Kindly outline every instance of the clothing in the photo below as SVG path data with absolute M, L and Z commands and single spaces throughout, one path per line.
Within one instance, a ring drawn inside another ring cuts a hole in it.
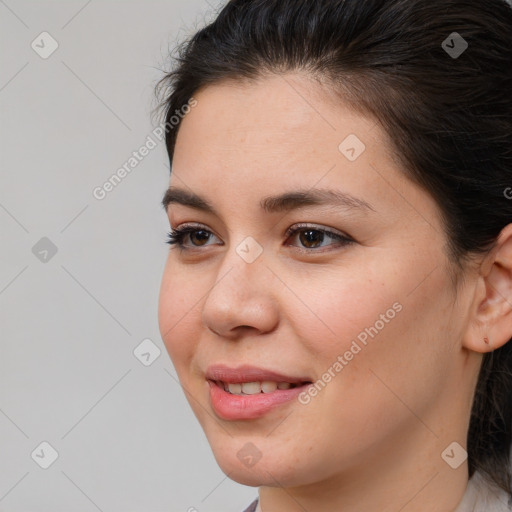
M 508 495 L 502 490 L 490 485 L 478 471 L 473 476 L 469 481 L 463 498 L 454 512 L 512 512 L 512 500 L 508 501 Z M 243 512 L 262 512 L 259 506 L 259 499 L 255 499 Z
M 512 511 L 512 500 L 509 501 L 508 496 L 504 491 L 489 484 L 478 471 L 473 476 L 469 481 L 466 491 L 458 507 L 454 512 L 508 512 Z
M 259 506 L 258 499 L 257 499 L 251 503 L 248 508 L 247 508 L 242 512 L 256 512 L 257 508 L 259 508 Z

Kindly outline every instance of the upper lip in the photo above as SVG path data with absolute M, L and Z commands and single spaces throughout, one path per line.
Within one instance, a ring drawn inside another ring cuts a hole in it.
M 296 383 L 296 384 L 310 382 L 312 381 L 307 377 L 295 376 L 282 374 L 271 370 L 248 365 L 244 365 L 232 367 L 222 364 L 209 365 L 205 373 L 207 379 L 214 381 L 221 381 L 225 383 L 239 383 L 265 381 Z

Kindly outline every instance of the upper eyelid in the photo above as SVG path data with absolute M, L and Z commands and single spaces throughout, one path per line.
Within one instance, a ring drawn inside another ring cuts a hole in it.
M 301 229 L 310 229 L 325 232 L 330 236 L 329 233 L 348 239 L 353 239 L 351 236 L 344 232 L 321 224 L 311 223 L 296 223 L 293 224 L 285 230 L 284 235 L 290 236 Z M 173 227 L 176 231 L 187 230 L 203 230 L 209 232 L 218 238 L 220 238 L 215 232 L 205 225 L 200 223 L 186 222 L 177 227 Z
M 289 227 L 285 232 L 285 234 L 289 232 L 293 232 L 302 229 L 308 229 L 317 230 L 325 232 L 330 232 L 337 235 L 342 236 L 349 237 L 349 235 L 340 230 L 319 224 L 311 223 L 296 223 Z
M 324 231 L 331 231 L 342 235 L 346 234 L 341 231 L 331 227 L 320 224 L 312 223 L 295 223 L 286 229 L 285 233 L 290 231 L 293 229 L 304 229 L 308 228 L 321 230 Z M 190 222 L 186 222 L 181 224 L 177 227 L 172 226 L 170 227 L 177 230 L 188 229 L 187 228 L 200 230 L 203 229 L 211 232 L 215 235 L 215 231 L 203 224 L 199 223 Z

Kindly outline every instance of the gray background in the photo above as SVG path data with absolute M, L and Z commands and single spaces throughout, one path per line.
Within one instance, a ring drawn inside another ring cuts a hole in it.
M 0 317 L 1 335 L 0 370 L 0 511 L 147 512 L 239 512 L 258 494 L 256 489 L 233 483 L 218 468 L 204 435 L 176 380 L 176 375 L 159 334 L 157 318 L 158 290 L 168 247 L 165 243 L 168 222 L 159 202 L 170 178 L 164 144 L 160 143 L 101 201 L 92 194 L 141 147 L 154 128 L 149 114 L 154 105 L 153 86 L 168 64 L 168 49 L 215 15 L 216 0 L 116 1 L 101 0 L 59 1 L 0 0 Z M 147 338 L 162 352 L 146 366 L 134 356 L 134 349 Z M 31 46 L 34 39 L 44 52 L 51 48 L 49 40 L 38 37 L 45 30 L 59 43 L 57 50 L 44 60 Z M 46 470 L 39 466 L 53 459 L 43 440 L 58 452 L 58 457 Z
M 80 0 L 54 1 L 0 0 L 0 512 L 239 512 L 255 498 L 258 490 L 233 483 L 217 466 L 203 432 L 184 397 L 159 333 L 157 317 L 158 291 L 168 248 L 165 241 L 169 225 L 159 202 L 169 181 L 168 159 L 161 141 L 102 201 L 92 195 L 151 137 L 155 140 L 150 114 L 154 104 L 153 87 L 169 63 L 168 50 L 213 17 L 224 0 Z M 50 56 L 51 41 L 40 33 L 47 31 L 59 46 Z

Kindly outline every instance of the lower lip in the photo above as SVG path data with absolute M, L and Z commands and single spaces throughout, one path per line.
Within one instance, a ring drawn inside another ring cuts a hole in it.
M 210 400 L 215 413 L 221 418 L 227 420 L 232 420 L 255 419 L 262 416 L 274 408 L 291 401 L 295 398 L 311 384 L 307 384 L 286 390 L 277 390 L 270 393 L 260 393 L 252 395 L 237 395 L 227 392 L 213 381 L 208 380 L 210 395 Z

